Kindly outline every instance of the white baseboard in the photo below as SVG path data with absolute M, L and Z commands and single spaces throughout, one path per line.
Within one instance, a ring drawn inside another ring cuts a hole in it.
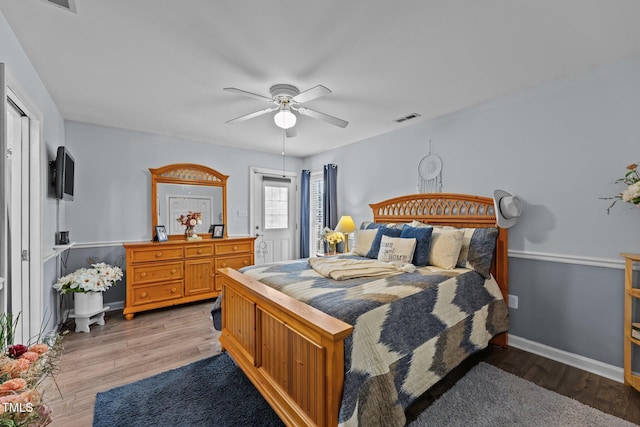
M 624 382 L 624 373 L 623 368 L 608 364 L 589 358 L 554 348 L 546 345 L 509 334 L 508 339 L 509 345 L 534 354 L 580 369 L 608 378 L 621 383 Z
M 108 302 L 104 304 L 108 304 L 110 308 L 108 312 L 120 310 L 123 310 L 124 308 L 124 301 L 117 301 L 113 302 Z

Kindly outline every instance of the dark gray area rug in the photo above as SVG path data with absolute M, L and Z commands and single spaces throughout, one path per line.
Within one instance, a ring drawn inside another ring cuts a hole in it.
M 481 362 L 471 370 L 450 389 L 418 416 L 409 427 L 428 426 L 471 426 L 475 427 L 522 426 L 556 426 L 561 427 L 576 426 L 628 427 L 636 425 L 602 412 L 569 398 L 550 391 L 486 363 Z
M 224 353 L 173 370 L 98 394 L 96 398 L 93 427 L 129 426 L 186 426 L 190 427 L 209 426 L 284 426 L 279 418 L 228 355 Z M 409 427 L 436 426 L 492 426 L 585 426 L 628 427 L 634 425 L 536 385 L 481 361 L 418 417 Z
M 183 426 L 187 427 L 212 426 L 284 426 L 281 421 L 240 369 L 227 354 L 223 353 L 194 363 L 98 394 L 95 403 L 93 427 Z

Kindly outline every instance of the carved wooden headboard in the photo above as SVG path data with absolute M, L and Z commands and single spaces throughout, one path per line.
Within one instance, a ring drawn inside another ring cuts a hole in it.
M 465 228 L 481 228 L 496 227 L 499 231 L 496 244 L 496 248 L 491 271 L 501 289 L 504 299 L 508 302 L 508 230 L 497 226 L 493 198 L 472 195 L 448 193 L 427 193 L 402 196 L 369 205 L 373 212 L 373 221 L 385 223 L 409 222 L 415 220 L 435 225 L 444 225 Z

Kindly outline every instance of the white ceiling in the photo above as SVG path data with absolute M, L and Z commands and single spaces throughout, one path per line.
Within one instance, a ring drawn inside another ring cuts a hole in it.
M 325 0 L 321 1 L 265 0 L 220 1 L 204 0 L 75 0 L 77 13 L 72 13 L 40 0 L 0 0 L 0 8 L 39 74 L 65 119 L 163 134 L 280 154 L 282 132 L 274 125 L 271 114 L 229 126 L 225 121 L 269 106 L 257 100 L 222 91 L 231 86 L 268 96 L 271 84 L 290 83 L 304 90 L 322 83 L 334 93 L 307 103 L 307 107 L 350 121 L 345 130 L 304 116 L 298 118 L 297 137 L 287 140 L 287 154 L 302 157 L 404 127 L 617 60 L 640 56 L 640 0 Z M 415 112 L 422 117 L 400 124 L 393 120 Z

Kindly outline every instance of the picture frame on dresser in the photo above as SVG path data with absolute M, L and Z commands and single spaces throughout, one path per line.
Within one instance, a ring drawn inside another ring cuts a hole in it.
M 166 229 L 164 225 L 158 225 L 156 226 L 155 227 L 155 240 L 159 242 L 164 242 L 168 240 L 168 237 Z
M 224 236 L 224 224 L 214 224 L 212 227 L 212 238 L 223 238 Z

